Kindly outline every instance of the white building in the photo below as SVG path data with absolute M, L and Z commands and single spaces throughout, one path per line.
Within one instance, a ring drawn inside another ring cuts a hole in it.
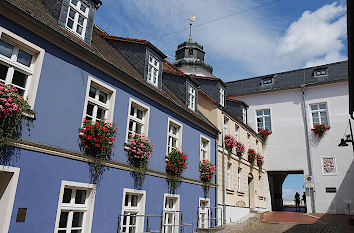
M 354 202 L 354 155 L 352 146 L 344 147 L 337 146 L 345 134 L 350 134 L 348 123 L 350 117 L 348 113 L 348 61 L 344 61 L 323 66 L 302 69 L 270 75 L 235 81 L 227 83 L 227 99 L 241 100 L 249 105 L 248 113 L 248 124 L 257 131 L 261 128 L 268 128 L 272 133 L 268 138 L 264 153 L 268 162 L 264 165 L 268 173 L 272 202 L 272 209 L 276 210 L 282 208 L 282 184 L 287 175 L 293 173 L 302 173 L 306 176 L 312 175 L 313 181 L 313 190 L 310 184 L 306 191 L 308 212 L 324 212 L 341 214 L 347 212 L 348 204 Z M 320 138 L 312 131 L 315 122 L 327 124 L 328 129 L 325 135 Z M 349 204 L 349 208 L 354 212 L 354 204 Z

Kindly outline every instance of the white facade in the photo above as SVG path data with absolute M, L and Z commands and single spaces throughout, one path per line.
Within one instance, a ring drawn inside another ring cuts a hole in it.
M 256 119 L 256 110 L 269 108 L 271 113 L 272 134 L 268 138 L 264 152 L 267 162 L 264 167 L 268 172 L 275 171 L 303 171 L 305 176 L 309 174 L 306 143 L 305 130 L 308 130 L 311 162 L 314 184 L 314 212 L 324 212 L 341 214 L 345 212 L 343 204 L 354 200 L 354 158 L 353 149 L 350 144 L 348 147 L 337 147 L 346 130 L 349 135 L 349 128 L 347 129 L 349 116 L 348 104 L 348 82 L 344 81 L 330 84 L 304 87 L 305 106 L 307 113 L 307 119 L 308 129 L 306 129 L 304 120 L 302 103 L 303 99 L 301 88 L 278 91 L 259 93 L 251 95 L 235 96 L 232 98 L 244 101 L 249 105 L 248 114 L 248 123 L 255 130 L 257 130 Z M 312 119 L 310 105 L 317 103 L 326 103 L 329 129 L 323 137 L 319 139 L 312 131 Z M 329 158 L 335 162 L 334 171 L 329 174 L 325 174 L 323 168 L 323 161 Z M 336 188 L 336 193 L 331 193 L 326 192 L 326 188 Z M 310 204 L 310 196 L 307 196 L 308 204 Z M 308 205 L 308 213 L 312 208 Z

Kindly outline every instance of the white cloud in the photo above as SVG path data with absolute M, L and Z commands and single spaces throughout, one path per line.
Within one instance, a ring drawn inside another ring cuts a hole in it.
M 150 39 L 188 27 L 187 18 L 196 15 L 197 21 L 193 29 L 193 39 L 203 44 L 206 52 L 206 62 L 214 66 L 214 74 L 227 81 L 242 78 L 239 74 L 258 75 L 342 60 L 346 58 L 342 53 L 346 31 L 346 11 L 344 3 L 335 2 L 329 5 L 325 5 L 314 11 L 306 11 L 286 29 L 275 12 L 271 12 L 272 6 L 261 8 L 201 26 L 197 24 L 257 6 L 260 1 L 252 0 L 196 0 L 192 1 L 186 0 L 175 1 L 169 0 L 144 0 L 126 1 L 106 0 L 98 12 L 98 25 L 102 24 L 104 29 L 107 24 L 109 33 L 137 38 Z M 178 43 L 187 39 L 188 29 L 174 34 L 151 41 L 167 55 L 173 56 Z M 110 15 L 100 15 L 100 11 L 104 14 L 111 11 Z M 119 8 L 119 11 L 112 10 Z

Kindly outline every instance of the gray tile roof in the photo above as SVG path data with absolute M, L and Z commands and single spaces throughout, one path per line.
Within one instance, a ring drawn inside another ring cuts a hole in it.
M 319 66 L 300 69 L 284 72 L 251 78 L 228 82 L 227 83 L 226 96 L 250 94 L 265 91 L 271 91 L 289 89 L 298 87 L 302 84 L 311 85 L 317 84 L 321 84 L 344 80 L 348 80 L 348 61 L 343 61 Z M 315 70 L 323 69 L 324 67 L 327 71 L 327 75 L 317 77 L 313 75 Z M 262 79 L 270 78 L 273 77 L 273 84 L 266 84 L 262 85 Z

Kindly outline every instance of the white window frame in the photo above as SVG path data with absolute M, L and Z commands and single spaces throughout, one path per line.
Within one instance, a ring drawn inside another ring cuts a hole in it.
M 20 172 L 20 168 L 7 166 L 0 165 L 0 172 L 11 173 L 12 173 L 12 175 L 3 195 L 1 200 L 2 208 L 0 211 L 0 213 L 2 217 L 2 224 L 0 224 L 0 233 L 8 233 L 11 220 L 11 216 L 13 209 L 14 202 L 17 189 L 17 186 Z
M 126 133 L 125 142 L 127 143 L 129 139 L 129 124 L 131 120 L 135 122 L 135 124 L 138 123 L 142 125 L 142 132 L 141 134 L 145 136 L 148 136 L 149 130 L 149 121 L 150 111 L 150 107 L 130 97 L 129 99 L 129 103 L 127 121 Z M 133 106 L 138 109 L 143 111 L 144 113 L 143 119 L 142 120 L 134 116 L 131 116 L 130 114 L 132 106 Z
M 223 108 L 225 105 L 225 89 L 221 87 L 219 87 L 220 100 L 219 101 L 220 104 Z
M 323 176 L 336 176 L 337 174 L 337 168 L 336 157 L 334 156 L 320 156 L 321 170 Z M 328 159 L 326 158 L 332 158 L 334 162 L 334 172 L 330 173 L 326 173 L 324 170 L 324 159 Z
M 210 212 L 210 198 L 199 198 L 199 202 L 198 217 L 198 228 L 200 228 L 204 229 L 209 228 Z M 201 205 L 202 202 L 207 202 L 206 206 L 203 208 Z M 203 216 L 204 214 L 204 218 Z
M 246 108 L 242 108 L 242 120 L 244 124 L 247 124 L 247 112 Z
M 0 38 L 15 47 L 14 48 L 11 58 L 5 57 L 7 56 L 0 55 L 0 63 L 9 67 L 5 80 L 5 84 L 11 84 L 12 80 L 15 69 L 19 71 L 28 75 L 24 95 L 24 100 L 25 98 L 33 111 L 34 108 L 38 87 L 44 56 L 45 50 L 34 44 L 26 40 L 6 29 L 0 26 Z M 30 67 L 28 67 L 22 64 L 17 62 L 17 54 L 20 49 L 32 55 L 32 59 Z
M 188 84 L 188 108 L 189 108 L 194 111 L 195 111 L 196 103 L 195 105 L 196 99 L 196 89 L 190 84 Z
M 138 215 L 144 215 L 145 213 L 146 194 L 146 190 L 138 190 L 126 188 L 124 188 L 123 191 L 122 205 L 121 214 L 123 214 L 126 212 L 134 212 Z M 138 200 L 137 207 L 125 206 L 125 198 L 127 194 L 133 195 L 137 195 L 138 196 Z M 144 231 L 144 217 L 141 216 L 136 218 L 136 227 L 135 232 L 139 233 Z M 120 221 L 120 232 L 124 232 L 122 231 L 123 223 L 123 216 L 121 216 Z M 131 217 L 127 217 L 127 222 L 129 222 L 129 218 Z M 129 229 L 127 229 L 128 231 L 129 233 Z
M 313 129 L 314 123 L 312 113 L 318 113 L 319 119 L 319 123 L 322 124 L 321 115 L 320 117 L 320 112 L 326 112 L 327 120 L 327 125 L 328 129 L 330 127 L 329 112 L 328 106 L 327 102 L 321 102 L 317 103 L 312 103 L 308 105 L 310 114 L 311 122 L 311 126 Z M 321 106 L 321 104 L 325 104 L 326 108 L 325 110 L 323 109 L 313 110 L 312 111 L 311 106 L 316 105 L 318 105 L 318 109 L 320 104 Z
M 106 117 L 105 117 L 107 122 L 113 122 L 113 118 L 115 102 L 116 93 L 116 89 L 90 76 L 88 78 L 86 92 L 86 93 L 83 112 L 82 122 L 83 124 L 86 115 L 87 107 L 89 101 L 94 104 L 94 108 L 93 113 L 92 120 L 94 123 L 97 119 L 96 117 L 97 115 L 97 109 L 98 105 L 106 110 Z M 105 104 L 102 103 L 97 100 L 97 96 L 94 100 L 93 98 L 89 96 L 89 93 L 91 85 L 95 87 L 97 90 L 105 92 L 107 95 L 107 103 Z
M 251 140 L 251 136 L 248 132 L 247 134 L 247 148 L 250 149 L 251 149 L 252 144 Z
M 179 212 L 175 212 L 174 216 L 173 216 L 175 219 L 176 220 L 172 232 L 165 231 L 165 225 L 169 225 L 165 223 L 166 219 L 165 216 L 166 212 L 171 211 L 179 211 L 180 209 L 180 195 L 176 194 L 172 194 L 164 193 L 163 210 L 163 218 L 162 222 L 163 224 L 162 229 L 162 233 L 178 233 L 179 231 Z M 175 208 L 173 209 L 166 208 L 166 202 L 167 198 L 171 198 L 176 199 Z
M 255 119 L 256 117 L 255 122 L 257 131 L 258 133 L 260 129 L 266 129 L 265 122 L 265 118 L 269 117 L 270 121 L 270 129 L 268 129 L 271 133 L 272 131 L 272 127 L 273 127 L 272 125 L 271 108 L 265 108 L 263 109 L 255 109 Z M 261 128 L 258 127 L 258 118 L 262 119 L 263 127 Z M 263 111 L 263 114 L 260 116 L 257 115 L 258 110 L 259 111 Z M 269 115 L 265 115 L 264 111 L 266 110 L 269 110 Z
M 328 74 L 327 68 L 322 68 L 318 69 L 315 69 L 314 72 L 314 77 L 318 77 L 327 76 Z M 318 76 L 317 72 L 321 72 Z M 324 70 L 325 74 L 322 74 Z
M 205 159 L 210 161 L 210 139 L 202 135 L 200 135 L 200 161 L 203 161 L 201 160 Z M 207 146 L 205 149 L 203 146 L 203 141 L 207 141 Z M 203 155 L 205 151 L 206 157 L 206 158 L 203 158 Z
M 224 132 L 224 136 L 230 134 L 230 127 L 229 129 L 230 119 L 226 116 L 224 116 L 223 125 Z
M 59 198 L 54 232 L 57 233 L 59 229 L 59 222 L 61 214 L 62 209 L 73 211 L 81 212 L 85 212 L 83 219 L 82 228 L 82 233 L 87 233 L 91 232 L 93 213 L 94 211 L 95 193 L 96 186 L 92 184 L 82 183 L 62 180 L 59 194 Z M 72 196 L 73 196 L 77 189 L 86 190 L 87 194 L 85 204 L 62 203 L 64 192 L 64 187 L 72 188 L 73 191 Z M 68 226 L 66 232 L 68 233 L 72 230 L 71 226 L 72 222 L 72 215 L 74 214 L 69 214 L 67 222 Z
M 182 148 L 182 141 L 183 125 L 180 123 L 170 118 L 168 118 L 167 131 L 167 137 L 166 154 L 167 154 L 171 151 L 169 150 L 170 146 L 169 145 L 170 141 L 170 136 L 176 139 L 177 140 L 176 147 L 176 148 L 181 150 Z M 170 124 L 176 125 L 179 129 L 177 135 L 175 135 L 169 132 Z M 172 149 L 171 150 L 172 152 Z
M 244 170 L 240 167 L 238 167 L 238 172 L 237 177 L 238 183 L 237 190 L 238 192 L 242 192 L 242 170 Z
M 235 137 L 236 141 L 240 141 L 240 126 L 236 124 L 235 125 Z
M 72 0 L 69 0 L 69 4 L 68 11 L 66 16 L 65 27 L 67 29 L 75 35 L 83 39 L 85 38 L 86 31 L 88 18 L 89 10 L 90 10 L 89 6 L 84 3 L 80 0 L 77 0 L 78 3 L 77 6 L 73 5 L 71 1 Z M 75 13 L 74 20 L 73 18 L 74 23 L 73 24 L 73 28 L 71 28 L 67 25 L 69 17 L 70 9 L 72 9 Z M 83 26 L 82 24 L 83 29 L 82 30 L 82 34 L 80 34 L 75 30 L 77 30 L 79 15 L 81 15 L 84 19 Z M 84 5 L 86 8 L 85 12 L 81 11 L 80 7 L 82 6 L 80 5 Z
M 228 190 L 233 190 L 233 164 L 230 162 L 228 162 L 227 165 L 227 176 L 226 174 L 227 180 L 227 186 L 226 186 Z
M 159 72 L 160 60 L 151 55 L 149 55 L 148 61 L 148 65 L 147 80 L 148 82 L 156 87 L 158 87 L 159 79 Z M 156 72 L 156 79 L 154 83 L 154 79 L 153 81 L 155 70 Z M 156 60 L 157 64 L 157 65 L 154 64 Z M 150 59 L 152 60 L 150 63 Z M 149 72 L 150 71 L 152 72 Z

